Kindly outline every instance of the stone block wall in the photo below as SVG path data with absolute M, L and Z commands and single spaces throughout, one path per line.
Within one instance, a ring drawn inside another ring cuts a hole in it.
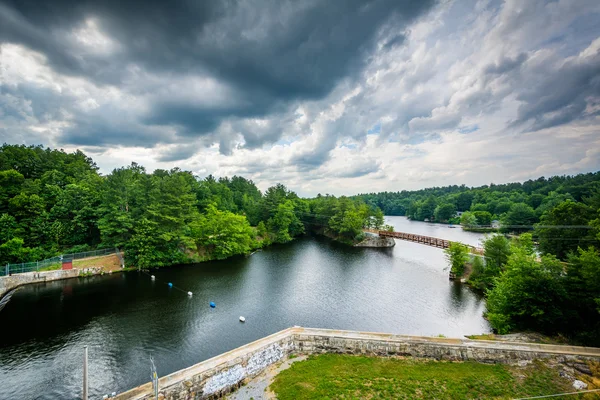
M 58 270 L 38 272 L 30 272 L 0 277 L 0 299 L 9 291 L 19 286 L 34 283 L 40 283 L 71 278 L 77 277 L 81 274 L 94 275 L 102 272 L 102 268 L 94 267 L 84 269 Z
M 458 339 L 423 337 L 363 332 L 292 327 L 254 342 L 159 379 L 159 399 L 170 400 L 197 399 L 216 399 L 234 390 L 272 364 L 284 359 L 290 354 L 338 353 L 377 356 L 409 356 L 417 358 L 431 358 L 441 360 L 477 361 L 487 363 L 513 363 L 524 360 L 551 359 L 563 363 L 576 363 L 588 360 L 600 361 L 600 349 L 583 347 Z M 148 383 L 116 396 L 118 400 L 144 400 L 152 399 L 152 384 Z
M 159 399 L 171 400 L 192 399 L 213 399 L 220 398 L 241 386 L 245 382 L 256 376 L 266 368 L 294 352 L 292 328 L 277 333 L 197 364 L 189 368 L 181 370 L 159 379 Z M 124 393 L 117 395 L 115 399 L 121 400 L 130 399 L 146 400 L 153 399 L 152 387 L 149 383 Z

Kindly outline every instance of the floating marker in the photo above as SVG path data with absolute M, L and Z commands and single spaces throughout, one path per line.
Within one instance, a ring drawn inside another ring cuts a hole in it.
M 151 275 L 151 280 L 155 280 L 155 276 L 153 275 Z
M 240 315 L 239 319 L 241 322 L 245 322 L 245 317 L 241 316 Z
M 216 306 L 216 304 L 215 303 L 211 301 L 209 304 L 211 308 L 215 308 Z
M 173 285 L 170 281 L 168 284 L 169 287 L 173 287 Z
M 190 291 L 187 292 L 188 296 L 192 296 L 194 294 Z

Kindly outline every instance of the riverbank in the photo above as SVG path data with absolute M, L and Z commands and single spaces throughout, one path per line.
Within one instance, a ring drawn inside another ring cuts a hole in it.
M 78 398 L 81 387 L 72 376 L 59 373 L 81 367 L 81 348 L 87 345 L 90 352 L 90 397 L 99 398 L 113 392 L 122 392 L 148 381 L 147 354 L 153 355 L 161 377 L 293 325 L 342 328 L 360 331 L 379 331 L 432 336 L 440 334 L 451 337 L 489 332 L 489 326 L 482 316 L 485 309 L 480 297 L 464 286 L 449 284 L 443 252 L 436 248 L 398 240 L 394 248 L 373 251 L 347 246 L 317 235 L 302 237 L 284 245 L 276 244 L 248 257 L 240 256 L 218 261 L 153 269 L 150 276 L 136 271 L 99 275 L 83 279 L 71 279 L 23 286 L 0 313 L 0 324 L 12 327 L 4 332 L 0 350 L 1 398 Z M 245 324 L 238 321 L 241 314 L 246 318 Z M 212 300 L 217 308 L 208 307 Z
M 477 376 L 472 370 L 501 373 L 509 370 L 509 366 L 527 366 L 540 359 L 557 368 L 555 372 L 544 371 L 543 381 L 532 393 L 541 392 L 540 388 L 551 389 L 566 388 L 575 378 L 572 365 L 597 365 L 600 361 L 600 348 L 532 344 L 513 342 L 502 342 L 396 335 L 392 334 L 293 327 L 240 347 L 159 379 L 159 392 L 166 398 L 180 399 L 187 398 L 214 398 L 230 393 L 260 374 L 272 365 L 296 355 L 337 354 L 352 354 L 362 356 L 354 358 L 344 358 L 325 356 L 320 360 L 332 360 L 336 363 L 357 362 L 377 363 L 383 365 L 398 362 L 389 357 L 409 357 L 422 360 L 453 361 L 441 365 L 453 367 L 455 361 L 470 362 L 463 369 L 475 380 Z M 149 400 L 153 396 L 150 382 L 116 396 L 115 400 Z M 351 384 L 350 380 L 344 380 L 339 369 L 332 373 L 340 378 L 330 381 L 329 390 L 340 384 Z M 368 369 L 373 379 L 385 377 L 384 369 Z M 545 382 L 556 380 L 560 370 L 568 380 L 559 380 L 557 387 L 550 386 Z M 427 374 L 429 378 L 424 384 L 429 386 L 436 368 L 428 368 L 428 373 L 420 367 L 422 374 Z M 303 389 L 310 388 L 312 382 L 304 380 L 298 381 L 298 376 L 291 375 L 293 379 L 302 386 L 302 382 L 308 383 Z M 502 366 L 488 368 L 475 363 L 498 364 Z M 472 381 L 471 388 L 480 386 L 484 381 Z M 496 395 L 503 395 L 503 387 L 496 387 Z M 289 372 L 301 367 L 299 363 L 292 366 Z M 504 385 L 512 382 L 504 375 Z M 318 364 L 316 369 L 309 368 L 316 372 L 324 366 Z M 364 357 L 383 357 L 382 359 L 368 358 Z
M 49 282 L 86 276 L 101 275 L 107 273 L 119 272 L 123 270 L 120 265 L 120 260 L 116 254 L 112 254 L 107 256 L 92 257 L 73 261 L 73 268 L 68 270 L 59 269 L 36 272 L 29 272 L 0 277 L 0 300 L 7 293 L 16 288 L 24 285 Z

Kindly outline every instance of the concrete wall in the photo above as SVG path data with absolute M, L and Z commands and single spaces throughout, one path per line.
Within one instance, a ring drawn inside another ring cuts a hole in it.
M 550 359 L 563 363 L 575 363 L 590 360 L 600 361 L 600 349 L 582 347 L 487 341 L 409 336 L 364 332 L 346 331 L 295 327 L 290 328 L 159 379 L 159 399 L 169 400 L 218 398 L 234 390 L 272 364 L 291 354 L 337 353 L 379 356 L 410 356 L 420 358 L 432 358 L 442 360 L 470 360 L 488 363 L 512 363 L 523 360 Z M 151 399 L 152 384 L 148 383 L 116 396 L 118 400 Z
M 85 274 L 92 275 L 102 273 L 102 268 L 96 267 L 84 269 L 59 270 L 39 272 L 30 272 L 0 277 L 0 298 L 9 291 L 21 285 L 46 282 L 77 277 L 81 274 Z
M 290 328 L 202 362 L 159 379 L 159 399 L 195 399 L 218 398 L 234 390 L 272 364 L 287 357 L 294 350 L 293 333 L 295 328 Z M 115 399 L 153 399 L 151 382 L 121 394 L 117 395 Z

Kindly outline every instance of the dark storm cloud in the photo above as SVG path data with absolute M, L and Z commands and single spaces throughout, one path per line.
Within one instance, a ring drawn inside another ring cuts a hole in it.
M 550 66 L 544 64 L 537 66 L 533 72 L 540 77 L 537 81 L 532 79 L 518 89 L 517 99 L 522 102 L 518 109 L 517 119 L 510 126 L 518 126 L 532 121 L 532 125 L 529 130 L 539 130 L 568 123 L 575 120 L 594 116 L 599 114 L 597 110 L 586 113 L 588 102 L 600 102 L 600 45 L 595 50 L 591 50 L 591 54 L 581 55 L 568 59 L 558 67 Z
M 163 75 L 177 74 L 210 76 L 232 88 L 232 93 L 246 101 L 224 110 L 163 100 L 150 105 L 150 112 L 139 119 L 145 125 L 166 125 L 180 127 L 183 135 L 203 135 L 216 129 L 222 121 L 231 117 L 264 116 L 274 113 L 274 105 L 280 106 L 297 99 L 319 99 L 328 94 L 339 80 L 357 74 L 376 41 L 382 38 L 377 34 L 383 26 L 393 26 L 396 32 L 385 40 L 384 45 L 390 47 L 400 45 L 405 38 L 400 34 L 410 22 L 433 6 L 434 0 L 281 1 L 277 0 L 245 1 L 145 1 L 5 0 L 0 3 L 0 41 L 20 44 L 44 54 L 53 69 L 63 74 L 83 77 L 98 84 L 128 85 L 133 73 L 127 66 L 136 65 L 146 73 Z M 115 50 L 106 54 L 81 49 L 69 36 L 92 17 L 100 27 L 117 45 Z M 67 133 L 62 139 L 77 144 L 99 144 L 122 134 L 119 130 L 100 139 L 94 130 L 86 132 L 83 125 L 77 134 Z M 248 143 L 255 147 L 275 138 L 271 135 L 264 139 L 250 133 Z M 143 87 L 128 88 L 132 91 L 143 92 Z
M 348 168 L 341 172 L 334 174 L 336 177 L 345 178 L 354 178 L 359 177 L 373 173 L 374 173 L 380 170 L 380 163 L 374 161 L 364 164 L 352 165 L 348 166 Z
M 198 149 L 195 145 L 189 144 L 183 145 L 178 145 L 171 149 L 169 149 L 163 152 L 157 157 L 157 161 L 166 162 L 173 162 L 178 161 L 185 160 L 193 156 Z
M 502 59 L 499 63 L 490 65 L 485 69 L 485 73 L 491 74 L 495 74 L 499 75 L 504 74 L 522 65 L 527 59 L 527 55 L 524 53 L 520 53 L 517 57 L 513 58 L 506 58 Z

